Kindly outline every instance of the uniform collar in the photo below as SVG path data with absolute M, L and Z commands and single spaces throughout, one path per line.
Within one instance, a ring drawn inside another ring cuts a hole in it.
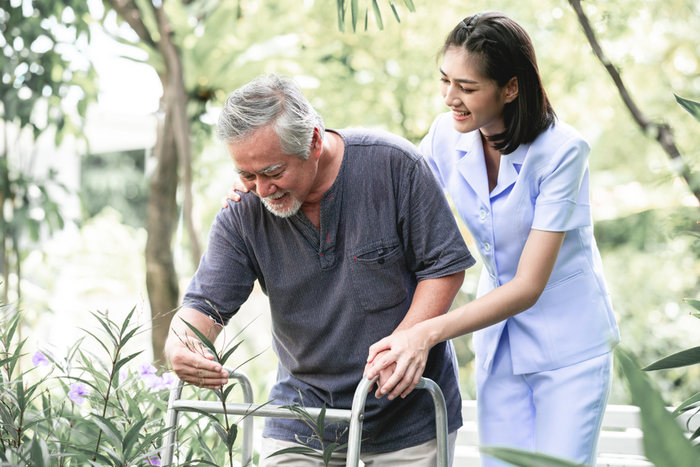
M 498 184 L 490 194 L 491 198 L 503 192 L 517 181 L 519 170 L 515 165 L 522 166 L 529 147 L 529 143 L 528 145 L 520 145 L 513 153 L 506 155 L 502 155 L 499 167 Z
M 465 154 L 457 163 L 457 167 L 461 174 L 485 205 L 490 205 L 490 198 L 503 192 L 517 181 L 519 170 L 514 166 L 523 164 L 529 145 L 521 145 L 513 153 L 501 157 L 497 186 L 489 194 L 488 187 L 488 181 L 480 133 L 476 130 L 461 135 L 455 149 Z
M 488 188 L 488 181 L 482 145 L 479 130 L 466 133 L 461 135 L 454 150 L 465 153 L 457 162 L 457 168 L 466 181 L 475 192 L 484 205 L 490 206 L 490 200 Z

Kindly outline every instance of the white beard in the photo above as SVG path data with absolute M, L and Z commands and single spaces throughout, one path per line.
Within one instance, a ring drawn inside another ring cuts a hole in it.
M 260 197 L 265 207 L 273 214 L 282 218 L 287 218 L 296 214 L 301 207 L 302 203 L 288 191 L 267 197 Z M 274 199 L 278 199 L 286 194 L 289 194 L 290 200 L 290 205 L 286 207 L 270 204 L 269 200 Z

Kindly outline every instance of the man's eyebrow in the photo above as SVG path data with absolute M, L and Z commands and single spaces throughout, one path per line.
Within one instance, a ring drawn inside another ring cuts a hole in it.
M 263 174 L 268 174 L 276 171 L 283 167 L 285 165 L 282 163 L 278 164 L 276 164 L 265 168 L 256 173 Z M 245 171 L 240 170 L 234 166 L 234 171 L 239 175 L 245 175 L 250 173 Z
M 478 84 L 478 82 L 476 81 L 471 80 L 467 79 L 463 79 L 455 78 L 454 81 L 467 84 Z M 445 77 L 447 77 L 446 73 L 440 68 L 440 73 Z

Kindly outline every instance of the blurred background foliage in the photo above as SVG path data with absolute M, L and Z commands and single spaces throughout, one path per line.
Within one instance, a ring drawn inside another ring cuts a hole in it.
M 436 115 L 446 110 L 439 93 L 436 54 L 445 36 L 460 19 L 480 10 L 501 10 L 524 26 L 534 41 L 544 83 L 558 116 L 578 129 L 591 142 L 591 196 L 596 235 L 624 342 L 644 364 L 697 343 L 697 334 L 681 298 L 700 295 L 700 240 L 696 223 L 700 218 L 697 202 L 652 137 L 642 134 L 628 113 L 607 73 L 592 53 L 574 13 L 565 0 L 414 0 L 416 12 L 411 14 L 400 1 L 395 5 L 402 22 L 396 22 L 388 2 L 380 2 L 384 28 L 380 31 L 370 6 L 366 32 L 363 23 L 354 35 L 347 15 L 345 33 L 338 31 L 335 3 L 310 0 L 197 0 L 182 2 L 165 0 L 163 5 L 173 28 L 172 40 L 180 50 L 191 128 L 194 212 L 203 245 L 220 200 L 235 174 L 223 148 L 211 138 L 219 108 L 229 93 L 260 73 L 275 72 L 295 76 L 329 128 L 364 127 L 383 128 L 418 143 Z M 700 3 L 696 0 L 590 0 L 583 4 L 607 55 L 617 67 L 641 110 L 654 120 L 670 123 L 679 148 L 692 168 L 696 170 L 700 159 L 700 142 L 695 121 L 675 103 L 672 93 L 700 101 Z M 84 217 L 77 223 L 126 236 L 112 247 L 109 254 L 139 255 L 133 244 L 142 245 L 148 169 L 135 154 L 94 154 L 82 159 L 81 196 Z M 245 335 L 250 356 L 270 345 L 264 298 L 256 295 L 230 325 L 232 335 L 259 315 Z M 697 391 L 698 369 L 692 368 L 678 372 L 672 370 L 651 375 L 663 389 L 668 404 L 676 404 Z M 91 8 L 92 20 L 100 23 L 121 41 L 150 52 L 145 62 L 162 72 L 163 64 L 150 46 L 140 43 L 126 25 L 111 27 L 114 12 Z M 474 397 L 473 355 L 469 336 L 456 339 L 464 397 Z M 187 254 L 188 240 L 179 227 L 174 240 L 177 272 L 183 289 L 194 271 Z M 262 389 L 273 382 L 277 361 L 269 350 L 247 366 Z M 455 306 L 474 298 L 480 265 L 469 271 Z M 611 403 L 629 403 L 628 395 L 615 385 Z M 46 290 L 57 287 L 44 273 L 36 273 Z M 107 222 L 123 222 L 135 228 L 109 229 Z M 33 272 L 50 259 L 45 258 L 33 260 Z M 102 210 L 107 206 L 115 207 L 122 217 Z

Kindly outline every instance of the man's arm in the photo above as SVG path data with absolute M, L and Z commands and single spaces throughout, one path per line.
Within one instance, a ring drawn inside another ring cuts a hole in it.
M 392 334 L 408 329 L 419 323 L 434 317 L 440 316 L 448 311 L 464 279 L 464 270 L 460 272 L 438 278 L 426 279 L 419 282 L 416 288 L 412 302 L 407 314 Z M 380 377 L 376 397 L 379 398 L 397 388 L 401 388 L 401 393 L 404 397 L 413 390 L 418 383 L 426 365 L 429 348 L 414 348 L 410 354 L 403 355 L 392 365 L 379 373 Z M 397 367 L 406 369 L 403 376 L 390 390 L 380 391 L 394 372 Z M 391 394 L 390 399 L 395 398 Z M 371 366 L 369 364 L 365 371 Z
M 209 354 L 207 349 L 203 348 L 199 340 L 185 323 L 187 322 L 205 335 L 212 343 L 216 340 L 223 327 L 205 314 L 193 308 L 182 308 L 173 318 L 169 334 L 165 346 L 165 354 L 177 376 L 181 380 L 203 388 L 212 389 L 220 389 L 228 380 L 228 374 L 219 363 L 213 361 L 213 356 Z

